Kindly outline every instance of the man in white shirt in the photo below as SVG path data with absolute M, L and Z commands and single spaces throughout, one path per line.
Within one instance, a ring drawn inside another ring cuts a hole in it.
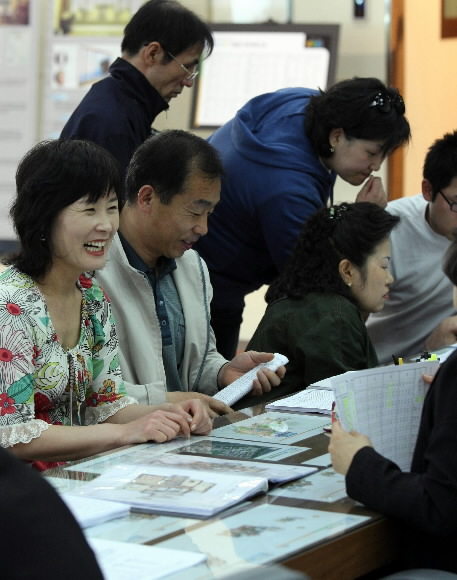
M 457 130 L 435 141 L 429 149 L 424 162 L 422 186 L 422 195 L 400 198 L 389 203 L 386 210 L 401 217 L 401 221 L 391 233 L 391 270 L 395 280 L 389 290 L 389 298 L 381 312 L 370 315 L 367 322 L 368 332 L 377 352 L 380 363 L 392 362 L 392 356 L 403 357 L 430 351 L 457 341 L 457 318 L 453 304 L 453 286 L 442 271 L 442 261 L 457 224 Z

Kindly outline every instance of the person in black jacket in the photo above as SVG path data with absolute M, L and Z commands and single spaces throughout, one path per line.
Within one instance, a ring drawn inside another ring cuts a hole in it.
M 397 465 L 379 454 L 365 435 L 355 432 L 345 432 L 338 422 L 334 423 L 329 449 L 334 469 L 345 475 L 347 492 L 350 497 L 381 513 L 397 519 L 402 526 L 401 567 L 438 569 L 457 573 L 457 447 L 457 351 L 442 364 L 435 377 L 426 396 L 410 472 L 402 472 Z M 445 257 L 444 272 L 457 287 L 457 236 L 452 243 Z
M 0 538 L 6 552 L 0 567 L 0 576 L 6 580 L 47 580 L 51 578 L 65 578 L 65 580 L 103 580 L 103 576 L 97 562 L 94 554 L 77 522 L 59 495 L 47 481 L 35 471 L 0 446 L 0 501 L 1 525 Z
M 157 115 L 169 107 L 169 102 L 180 94 L 185 87 L 191 88 L 198 73 L 198 66 L 201 59 L 210 55 L 214 45 L 214 39 L 208 26 L 198 16 L 175 0 L 150 0 L 142 5 L 126 26 L 121 46 L 121 55 L 109 68 L 109 76 L 94 84 L 70 117 L 60 134 L 62 138 L 89 139 L 104 147 L 114 155 L 124 173 L 134 150 L 151 134 L 151 126 Z

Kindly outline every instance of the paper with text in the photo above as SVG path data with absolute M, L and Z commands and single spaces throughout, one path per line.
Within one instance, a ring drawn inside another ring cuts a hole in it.
M 391 365 L 344 374 L 332 378 L 332 386 L 335 396 L 337 416 L 346 431 L 355 430 L 368 436 L 377 451 L 394 462 L 404 471 L 409 471 L 417 437 L 425 395 L 429 387 L 422 378 L 423 374 L 435 375 L 439 361 L 425 361 L 423 362 L 400 365 Z
M 206 560 L 206 555 L 194 552 L 151 546 L 132 544 L 97 538 L 89 538 L 88 542 L 94 551 L 98 562 L 106 580 L 144 580 L 155 580 L 198 564 Z
M 332 390 L 308 388 L 283 399 L 272 402 L 266 405 L 266 409 L 272 410 L 293 412 L 300 413 L 308 413 L 312 412 L 331 415 L 332 405 L 334 401 L 334 395 Z

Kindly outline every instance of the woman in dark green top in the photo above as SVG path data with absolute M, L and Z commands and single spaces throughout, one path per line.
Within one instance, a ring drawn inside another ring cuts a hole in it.
M 378 206 L 367 202 L 341 204 L 319 210 L 305 222 L 293 253 L 282 273 L 266 292 L 267 309 L 247 348 L 269 352 L 278 352 L 288 357 L 287 372 L 279 387 L 259 397 L 244 397 L 234 407 L 239 409 L 250 405 L 269 401 L 300 390 L 321 379 L 348 371 L 369 368 L 378 365 L 376 353 L 366 331 L 364 319 L 371 312 L 377 312 L 383 308 L 393 278 L 388 269 L 390 254 L 389 234 L 399 219 Z

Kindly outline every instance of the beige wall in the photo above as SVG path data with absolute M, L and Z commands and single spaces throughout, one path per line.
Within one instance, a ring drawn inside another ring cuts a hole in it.
M 419 4 L 417 0 L 405 0 L 405 83 L 404 94 L 406 105 L 406 113 L 412 128 L 412 142 L 404 156 L 404 166 L 403 195 L 412 195 L 420 191 L 423 160 L 428 148 L 436 138 L 440 137 L 446 132 L 457 129 L 457 38 L 441 39 L 441 0 L 427 0 Z

